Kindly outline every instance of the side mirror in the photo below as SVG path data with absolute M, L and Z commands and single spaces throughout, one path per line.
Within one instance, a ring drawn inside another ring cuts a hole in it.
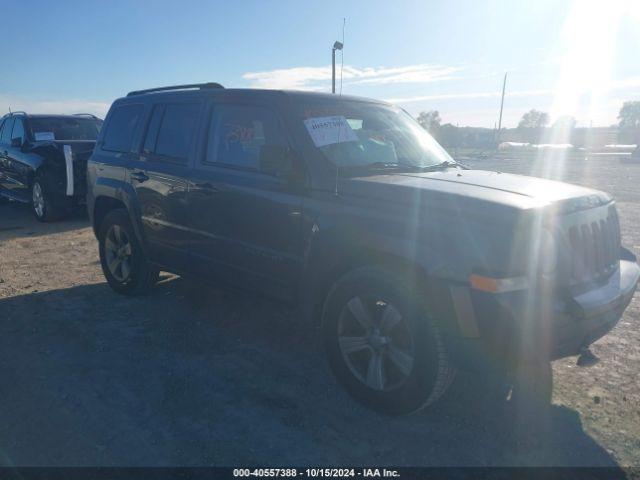
M 288 177 L 293 170 L 292 154 L 290 149 L 284 146 L 276 145 L 264 145 L 260 148 L 259 161 L 259 166 L 262 173 L 279 177 Z
M 21 148 L 22 147 L 24 143 L 22 138 L 21 137 L 11 138 L 11 147 L 17 148 Z

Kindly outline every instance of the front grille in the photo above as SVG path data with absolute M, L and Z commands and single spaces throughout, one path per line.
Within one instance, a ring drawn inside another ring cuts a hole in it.
M 617 212 L 614 205 L 610 205 L 600 218 L 589 218 L 589 221 L 570 226 L 567 231 L 568 243 L 571 249 L 571 283 L 578 284 L 610 275 L 618 265 L 620 250 L 620 230 Z

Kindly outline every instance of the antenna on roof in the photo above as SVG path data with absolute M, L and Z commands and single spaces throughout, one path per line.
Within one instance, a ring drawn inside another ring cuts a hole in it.
M 12 112 L 10 106 L 9 107 L 9 112 L 11 115 Z

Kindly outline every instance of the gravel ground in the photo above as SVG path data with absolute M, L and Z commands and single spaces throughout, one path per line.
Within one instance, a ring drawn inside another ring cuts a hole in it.
M 482 380 L 462 376 L 436 407 L 409 417 L 390 418 L 373 413 L 351 400 L 329 375 L 314 334 L 297 325 L 295 313 L 280 305 L 251 295 L 226 292 L 175 276 L 166 276 L 151 295 L 131 299 L 116 295 L 107 287 L 99 267 L 96 241 L 84 215 L 47 226 L 33 221 L 25 207 L 5 203 L 0 205 L 0 372 L 2 399 L 0 403 L 0 465 L 48 465 L 155 466 L 178 465 L 553 465 L 640 466 L 640 299 L 636 296 L 617 328 L 592 348 L 602 361 L 591 369 L 575 367 L 575 357 L 554 362 L 554 404 L 546 417 L 539 420 L 544 432 L 536 443 L 514 427 L 505 405 L 478 401 L 475 388 Z M 620 210 L 624 243 L 640 255 L 640 165 L 609 158 L 574 162 L 473 161 L 474 167 L 560 178 L 613 193 Z

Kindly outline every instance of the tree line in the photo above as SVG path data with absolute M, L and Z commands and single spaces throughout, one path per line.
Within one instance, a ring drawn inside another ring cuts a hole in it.
M 441 118 L 438 110 L 422 111 L 417 118 L 418 123 L 443 144 L 449 146 L 458 146 L 462 143 L 479 143 L 489 143 L 496 140 L 495 129 L 467 127 L 458 127 L 449 123 L 441 124 Z M 619 132 L 619 140 L 625 143 L 635 143 L 640 142 L 640 101 L 625 101 L 619 111 L 617 127 Z M 521 139 L 530 143 L 538 142 L 549 125 L 549 115 L 545 112 L 533 109 L 523 114 L 516 129 L 521 133 Z M 574 130 L 576 126 L 576 119 L 571 116 L 561 116 L 551 125 L 552 131 L 552 140 L 556 143 L 571 143 Z M 476 138 L 469 139 L 469 134 Z

